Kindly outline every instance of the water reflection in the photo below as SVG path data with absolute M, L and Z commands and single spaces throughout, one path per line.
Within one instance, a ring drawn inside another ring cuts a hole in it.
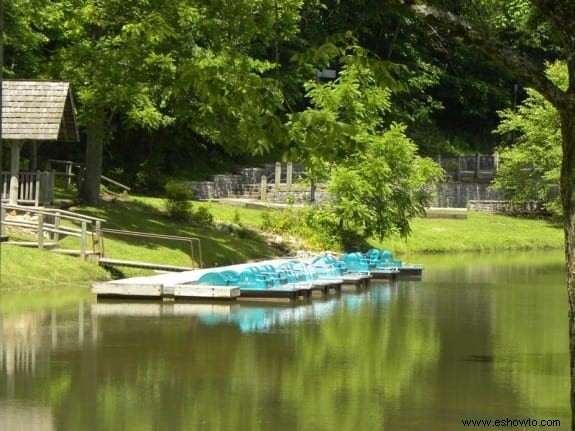
M 556 257 L 495 259 L 483 256 L 467 256 L 467 260 L 429 258 L 422 282 L 373 285 L 369 290 L 292 305 L 252 304 L 230 304 L 93 302 L 33 312 L 0 315 L 0 429 L 58 430 L 231 430 L 394 430 L 461 429 L 461 419 L 519 418 L 560 419 L 568 430 L 568 365 L 564 273 L 560 254 Z
M 0 429 L 14 431 L 55 431 L 53 421 L 52 412 L 49 407 L 33 405 L 26 403 L 0 403 Z
M 382 285 L 375 289 L 356 294 L 348 293 L 340 296 L 310 301 L 300 301 L 293 303 L 257 303 L 195 303 L 134 301 L 126 302 L 101 300 L 90 307 L 92 316 L 156 317 L 191 316 L 197 317 L 200 323 L 207 326 L 228 325 L 236 326 L 242 333 L 280 331 L 286 326 L 308 322 L 315 324 L 335 313 L 343 307 L 359 312 L 363 303 L 369 302 L 372 307 L 380 307 L 391 300 L 391 288 L 387 285 Z

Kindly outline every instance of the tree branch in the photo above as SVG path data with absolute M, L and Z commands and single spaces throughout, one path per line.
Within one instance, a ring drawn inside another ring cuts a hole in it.
M 441 9 L 413 0 L 386 0 L 387 3 L 405 14 L 425 20 L 432 25 L 436 25 L 447 29 L 475 47 L 488 56 L 501 64 L 526 85 L 535 89 L 539 92 L 557 108 L 562 111 L 567 103 L 567 95 L 546 76 L 544 68 L 511 48 L 507 44 L 495 37 L 490 36 L 482 30 L 463 18 L 446 10 Z M 534 4 L 539 3 L 552 3 L 554 0 L 533 0 Z
M 554 33 L 563 46 L 567 64 L 569 69 L 569 75 L 570 79 L 569 86 L 570 90 L 575 91 L 575 3 L 571 0 L 530 0 L 547 19 Z

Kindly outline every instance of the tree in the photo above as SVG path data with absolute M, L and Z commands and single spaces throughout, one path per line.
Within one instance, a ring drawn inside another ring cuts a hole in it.
M 365 237 L 376 236 L 381 241 L 390 234 L 397 233 L 403 237 L 407 237 L 411 231 L 410 220 L 414 217 L 425 214 L 425 208 L 429 206 L 432 195 L 429 185 L 440 179 L 442 169 L 431 159 L 417 156 L 417 145 L 405 135 L 405 125 L 393 124 L 389 128 L 370 137 L 364 149 L 351 155 L 333 168 L 328 189 L 334 201 L 330 204 L 341 225 L 348 223 L 357 228 L 362 228 Z
M 179 0 L 135 0 L 128 2 L 113 0 L 58 0 L 47 4 L 38 0 L 25 0 L 35 19 L 26 18 L 25 8 L 14 2 L 11 15 L 15 24 L 12 29 L 10 51 L 25 60 L 30 75 L 69 80 L 73 84 L 79 112 L 79 121 L 86 134 L 86 178 L 82 194 L 87 203 L 95 204 L 98 200 L 104 143 L 112 142 L 114 132 L 120 128 L 128 128 L 155 131 L 178 122 L 178 126 L 190 129 L 210 143 L 221 145 L 232 152 L 260 152 L 269 150 L 273 141 L 282 138 L 281 121 L 276 114 L 283 109 L 283 97 L 280 81 L 280 45 L 297 35 L 301 0 L 290 0 L 285 2 L 244 0 L 232 3 Z M 164 149 L 170 143 L 158 142 L 155 147 Z
M 502 121 L 495 132 L 511 140 L 511 146 L 504 147 L 499 151 L 500 164 L 493 184 L 494 188 L 501 191 L 507 199 L 516 202 L 534 201 L 542 203 L 544 209 L 557 217 L 561 217 L 562 213 L 559 189 L 559 183 L 561 160 L 561 123 L 556 110 L 535 90 L 527 89 L 527 99 L 515 110 L 509 109 L 500 113 Z M 567 88 L 567 70 L 563 62 L 555 62 L 548 67 L 548 76 L 563 89 Z
M 358 44 L 376 54 L 379 58 L 407 66 L 402 73 L 403 82 L 408 84 L 406 91 L 396 92 L 392 95 L 394 109 L 386 114 L 386 119 L 407 124 L 407 135 L 416 141 L 422 154 L 431 155 L 450 155 L 471 151 L 491 151 L 495 139 L 491 132 L 498 122 L 496 112 L 510 106 L 513 100 L 509 89 L 513 87 L 515 79 L 496 63 L 477 55 L 472 46 L 457 43 L 457 38 L 449 33 L 430 26 L 420 20 L 400 15 L 390 8 L 381 8 L 381 0 L 324 0 L 325 8 L 304 11 L 305 22 L 312 22 L 313 26 L 302 25 L 302 36 L 313 45 L 321 45 L 327 36 L 346 31 L 353 32 Z
M 495 18 L 508 16 L 509 2 L 494 0 L 479 2 L 456 2 L 454 9 L 436 8 L 428 2 L 409 0 L 386 0 L 387 4 L 391 5 L 403 13 L 423 19 L 431 24 L 447 28 L 466 42 L 476 47 L 478 51 L 497 61 L 526 85 L 538 91 L 557 111 L 561 120 L 562 143 L 562 156 L 560 186 L 563 220 L 567 277 L 567 290 L 569 302 L 569 331 L 571 388 L 572 429 L 575 430 L 575 43 L 572 36 L 575 32 L 575 4 L 570 0 L 516 0 L 512 4 L 523 11 L 522 16 L 537 16 L 539 25 L 549 28 L 550 39 L 557 48 L 558 54 L 565 58 L 569 75 L 569 85 L 564 91 L 546 75 L 542 56 L 537 54 L 545 54 L 553 51 L 527 50 L 521 43 L 524 39 L 500 31 L 493 23 L 500 22 Z M 465 17 L 465 7 L 483 6 L 482 13 L 475 12 L 474 16 L 482 22 L 473 22 Z
M 100 193 L 100 181 L 104 143 L 109 141 L 114 122 L 120 119 L 130 125 L 153 130 L 174 120 L 164 110 L 167 91 L 175 75 L 176 53 L 171 50 L 176 41 L 185 36 L 180 34 L 178 24 L 184 22 L 190 8 L 183 4 L 172 4 L 168 8 L 161 0 L 149 2 L 134 1 L 128 6 L 114 0 L 99 1 L 87 0 L 63 0 L 50 5 L 58 10 L 52 30 L 57 27 L 63 29 L 49 41 L 53 49 L 48 70 L 52 76 L 71 81 L 76 92 L 79 110 L 79 119 L 86 132 L 86 172 L 82 196 L 88 204 L 96 204 Z
M 418 157 L 416 144 L 406 137 L 404 125 L 386 123 L 384 114 L 391 110 L 391 86 L 399 86 L 390 73 L 390 65 L 381 62 L 356 45 L 351 45 L 342 49 L 341 69 L 338 76 L 333 82 L 323 83 L 309 81 L 306 86 L 311 104 L 306 110 L 290 115 L 288 125 L 291 137 L 295 145 L 293 150 L 304 163 L 313 180 L 328 180 L 328 191 L 334 200 L 321 210 L 327 211 L 338 220 L 342 237 L 346 225 L 360 230 L 364 237 L 375 235 L 381 239 L 395 231 L 406 237 L 410 231 L 410 219 L 423 213 L 431 198 L 428 185 L 439 179 L 441 168 L 430 159 Z

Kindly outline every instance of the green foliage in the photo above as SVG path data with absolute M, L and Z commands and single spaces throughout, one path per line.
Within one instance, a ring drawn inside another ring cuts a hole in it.
M 302 161 L 311 180 L 319 181 L 328 177 L 331 163 L 339 161 L 354 153 L 363 149 L 366 137 L 380 128 L 382 115 L 390 110 L 391 106 L 389 88 L 378 85 L 377 76 L 372 67 L 373 60 L 362 48 L 351 44 L 341 55 L 342 68 L 335 81 L 324 83 L 308 81 L 305 87 L 312 105 L 303 111 L 289 115 L 287 125 L 292 143 L 290 150 L 289 157 Z
M 544 208 L 556 216 L 560 216 L 562 212 L 560 199 L 559 182 L 562 153 L 561 143 L 562 139 L 560 118 L 553 106 L 534 90 L 528 89 L 528 97 L 515 111 L 507 110 L 500 112 L 501 122 L 495 132 L 509 138 L 512 143 L 509 147 L 503 147 L 500 151 L 500 165 L 493 186 L 497 190 L 501 191 L 507 199 L 517 202 L 535 201 L 544 203 Z M 568 81 L 567 69 L 564 63 L 558 62 L 549 65 L 547 71 L 549 78 L 562 88 L 566 88 Z
M 327 188 L 334 198 L 333 205 L 335 214 L 342 223 L 362 229 L 365 237 L 375 236 L 381 239 L 395 231 L 405 238 L 410 232 L 410 219 L 423 214 L 432 197 L 429 186 L 440 178 L 441 168 L 430 159 L 418 157 L 416 145 L 405 134 L 405 126 L 393 125 L 387 130 L 371 137 L 365 150 L 354 155 L 334 168 Z
M 214 217 L 207 207 L 203 206 L 200 206 L 190 213 L 189 218 L 190 223 L 194 226 L 202 227 L 206 228 L 214 226 Z
M 93 263 L 82 261 L 78 257 L 62 255 L 38 249 L 13 246 L 3 246 L 1 250 L 2 273 L 0 279 L 0 291 L 5 292 L 11 289 L 28 289 L 33 287 L 59 288 L 59 296 L 54 298 L 55 302 L 65 299 L 62 288 L 66 287 L 75 290 L 79 287 L 88 287 L 95 281 L 106 280 L 110 277 L 104 269 Z M 37 298 L 43 294 L 45 299 L 49 296 L 44 292 L 35 291 L 30 295 Z M 28 305 L 34 304 L 33 298 L 29 298 Z
M 423 212 L 431 197 L 427 187 L 430 183 L 439 179 L 441 169 L 430 160 L 417 157 L 417 147 L 405 134 L 405 126 L 394 124 L 389 127 L 385 125 L 384 115 L 391 110 L 391 89 L 380 85 L 369 58 L 361 48 L 354 46 L 348 48 L 351 57 L 344 59 L 342 69 L 334 82 L 324 84 L 309 82 L 306 87 L 313 106 L 300 113 L 292 114 L 288 125 L 294 143 L 294 149 L 306 163 L 307 170 L 314 181 L 329 178 L 328 190 L 334 199 L 331 210 L 340 232 L 340 240 L 345 232 L 360 232 L 366 237 L 377 234 L 380 238 L 395 231 L 406 237 L 409 233 L 409 219 Z
M 267 232 L 278 235 L 283 238 L 285 242 L 290 239 L 295 242 L 295 248 L 301 248 L 315 250 L 326 250 L 326 249 L 339 251 L 343 249 L 340 236 L 337 227 L 333 224 L 335 220 L 328 211 L 324 211 L 324 209 L 308 208 L 300 208 L 290 207 L 290 208 L 279 210 L 270 210 L 262 213 L 262 229 Z
M 181 183 L 170 181 L 165 186 L 165 206 L 168 216 L 173 219 L 183 221 L 189 221 L 192 214 L 192 205 L 191 200 L 193 197 L 193 192 L 189 187 Z

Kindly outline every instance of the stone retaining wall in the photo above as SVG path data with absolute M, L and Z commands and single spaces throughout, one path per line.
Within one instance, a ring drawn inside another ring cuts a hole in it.
M 539 215 L 543 213 L 543 210 L 541 204 L 537 202 L 515 203 L 509 201 L 497 200 L 485 200 L 481 201 L 477 200 L 471 200 L 469 203 L 469 210 L 474 211 L 498 214 L 519 215 Z
M 436 187 L 436 197 L 435 202 L 432 206 L 451 208 L 466 208 L 469 201 L 474 200 L 481 201 L 485 200 L 494 201 L 503 200 L 500 193 L 489 190 L 490 184 L 486 183 L 472 182 L 449 182 L 447 183 L 439 183 Z
M 240 169 L 237 173 L 226 175 L 212 175 L 208 181 L 192 181 L 184 182 L 194 191 L 195 199 L 208 200 L 224 198 L 243 197 L 260 198 L 259 190 L 264 175 L 267 179 L 266 200 L 273 203 L 301 203 L 308 202 L 310 198 L 310 189 L 305 190 L 290 188 L 291 181 L 301 177 L 303 170 L 300 165 L 277 164 L 266 164 L 258 167 Z M 490 184 L 481 179 L 465 181 L 449 181 L 437 184 L 435 191 L 435 198 L 431 205 L 435 207 L 458 208 L 466 208 L 469 201 L 503 201 L 502 195 L 489 189 Z M 474 157 L 468 162 L 466 158 L 460 158 L 458 164 L 461 170 L 461 160 L 472 164 L 481 170 L 489 167 L 481 164 L 485 160 L 492 162 L 494 160 L 483 157 L 478 158 Z M 327 197 L 319 188 L 316 192 L 316 202 L 320 202 Z

